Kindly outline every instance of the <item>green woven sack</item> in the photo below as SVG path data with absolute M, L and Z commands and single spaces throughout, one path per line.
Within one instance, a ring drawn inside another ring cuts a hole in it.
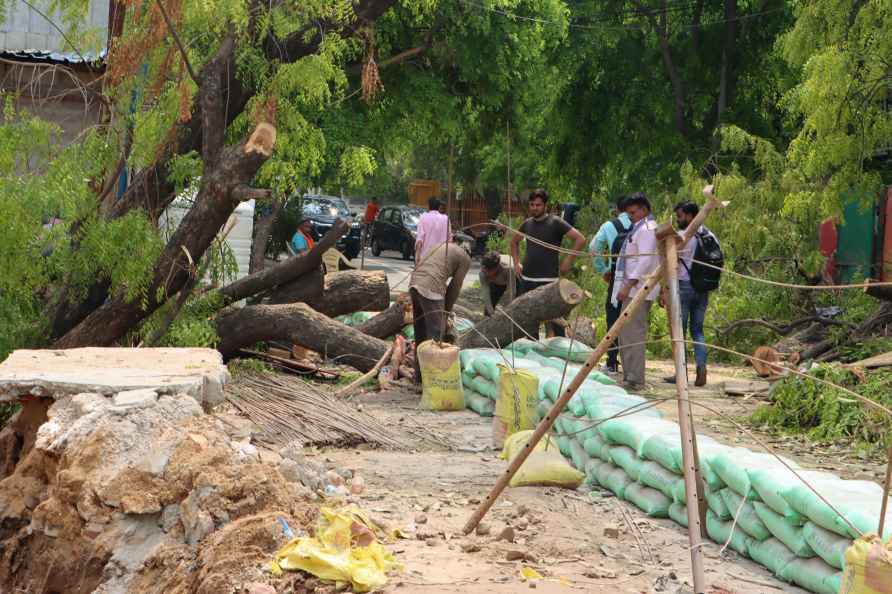
M 747 534 L 756 540 L 761 541 L 765 540 L 771 537 L 772 535 L 765 525 L 757 515 L 752 503 L 743 499 L 741 496 L 729 488 L 725 488 L 720 491 L 721 496 L 732 516 L 736 517 L 737 523 Z
M 583 446 L 590 457 L 596 457 L 606 462 L 612 462 L 609 449 L 610 447 L 599 435 L 595 435 L 586 439 L 583 443 Z
M 779 540 L 775 538 L 769 538 L 763 541 L 754 540 L 750 542 L 749 549 L 750 558 L 772 571 L 774 575 L 779 577 L 786 565 L 798 557 Z
M 598 459 L 590 458 L 586 465 L 585 472 L 586 475 L 585 484 L 592 485 L 599 485 L 598 478 L 598 472 L 601 466 L 606 463 Z
M 752 487 L 756 492 L 761 500 L 775 512 L 785 517 L 791 524 L 799 526 L 805 524 L 806 518 L 793 509 L 786 501 L 781 494 L 782 490 L 802 484 L 803 479 L 811 484 L 821 481 L 841 480 L 831 473 L 807 470 L 796 470 L 794 474 L 792 470 L 785 468 L 756 468 L 747 470 Z
M 472 390 L 464 389 L 466 407 L 472 410 L 478 414 L 485 417 L 492 417 L 495 409 L 495 402 L 491 399 L 475 392 Z
M 727 541 L 730 547 L 745 557 L 749 557 L 749 546 L 752 540 L 749 536 L 738 527 L 734 526 L 731 521 L 722 521 L 709 509 L 706 515 L 707 532 L 711 539 L 720 545 L 724 546 Z
M 734 448 L 715 456 L 710 463 L 711 467 L 721 478 L 724 483 L 738 494 L 750 500 L 755 500 L 759 498 L 758 493 L 753 489 L 748 473 L 756 469 L 767 469 L 784 468 L 784 464 L 773 455 L 754 452 L 743 448 Z M 798 464 L 791 460 L 783 459 L 787 466 L 798 469 Z
M 639 468 L 638 480 L 643 484 L 659 491 L 667 497 L 673 498 L 673 490 L 679 482 L 684 486 L 684 480 L 676 474 L 667 470 L 655 462 L 649 461 L 644 461 Z
M 672 502 L 670 498 L 655 489 L 648 487 L 634 481 L 626 487 L 624 495 L 625 499 L 629 501 L 645 512 L 649 517 L 668 518 L 669 508 Z
M 774 511 L 764 503 L 757 501 L 753 503 L 755 512 L 772 535 L 799 557 L 804 558 L 814 557 L 815 553 L 805 540 L 803 533 L 802 528 L 794 526 L 789 523 L 781 516 Z
M 715 514 L 717 518 L 724 521 L 732 519 L 732 514 L 725 503 L 719 492 L 712 489 L 709 485 L 705 485 L 704 497 L 710 510 Z M 672 493 L 672 497 L 675 502 L 684 505 L 686 504 L 686 490 L 684 480 L 682 480 L 673 484 Z
M 668 512 L 670 520 L 671 519 L 683 527 L 687 528 L 688 524 L 687 510 L 685 506 L 674 501 L 670 506 Z
M 586 466 L 590 459 L 581 443 L 576 438 L 570 438 L 569 448 L 570 450 L 572 464 L 578 471 L 585 472 Z
M 633 481 L 638 480 L 643 461 L 636 456 L 635 451 L 626 446 L 614 446 L 610 448 L 610 455 L 615 465 L 621 467 Z
M 833 583 L 837 570 L 828 565 L 821 558 L 812 558 L 810 559 L 796 559 L 787 564 L 781 571 L 780 577 L 816 594 L 837 594 L 838 590 L 833 590 Z
M 623 469 L 608 463 L 604 463 L 598 470 L 598 483 L 603 487 L 611 491 L 619 498 L 624 498 L 626 487 L 633 482 Z
M 807 522 L 802 529 L 802 533 L 805 540 L 815 553 L 825 561 L 830 566 L 840 570 L 844 569 L 845 553 L 852 543 L 852 539 L 848 537 L 844 537 L 815 525 L 811 522 Z

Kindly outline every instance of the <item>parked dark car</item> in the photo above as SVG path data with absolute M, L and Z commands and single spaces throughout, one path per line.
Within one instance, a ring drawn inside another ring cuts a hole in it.
M 406 206 L 389 206 L 381 209 L 372 226 L 371 239 L 371 248 L 373 256 L 379 256 L 383 250 L 394 250 L 400 252 L 404 260 L 410 260 L 414 255 L 416 232 L 419 218 L 426 211 L 422 208 Z
M 302 210 L 303 216 L 308 218 L 312 223 L 314 232 L 318 239 L 331 229 L 337 219 L 347 219 L 351 214 L 345 201 L 337 196 L 304 196 L 302 203 Z M 351 260 L 359 255 L 361 244 L 361 227 L 358 221 L 353 221 L 349 232 L 341 237 L 336 245 L 337 249 L 343 253 L 346 258 Z

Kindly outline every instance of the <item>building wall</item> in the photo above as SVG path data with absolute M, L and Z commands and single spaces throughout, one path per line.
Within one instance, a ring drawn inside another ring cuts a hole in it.
M 36 50 L 64 53 L 71 53 L 73 48 L 67 47 L 61 35 L 51 23 L 38 12 L 19 0 L 14 0 L 7 4 L 8 12 L 6 20 L 0 23 L 0 49 L 7 51 Z M 86 28 L 95 30 L 103 46 L 107 36 L 107 32 L 110 0 L 90 0 Z M 49 4 L 48 0 L 32 0 L 31 3 L 45 13 L 45 9 Z M 52 20 L 63 27 L 58 13 L 49 15 Z M 88 57 L 96 57 L 95 50 Z
M 0 63 L 0 92 L 11 95 L 17 109 L 28 112 L 60 126 L 63 131 L 59 142 L 66 144 L 72 142 L 86 129 L 99 123 L 102 117 L 101 103 L 97 95 L 101 90 L 99 78 L 101 71 L 55 64 L 49 62 L 13 63 L 5 61 Z

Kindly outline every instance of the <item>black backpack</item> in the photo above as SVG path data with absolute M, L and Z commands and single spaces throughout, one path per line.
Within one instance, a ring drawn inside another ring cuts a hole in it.
M 617 218 L 610 220 L 617 232 L 617 235 L 613 241 L 610 248 L 611 258 L 610 271 L 615 272 L 618 260 L 617 256 L 619 255 L 623 244 L 628 236 L 631 232 L 633 225 L 629 225 L 629 228 L 624 227 L 622 222 Z
M 705 226 L 702 231 L 697 232 L 695 236 L 697 240 L 692 264 L 688 270 L 691 284 L 695 290 L 702 293 L 711 292 L 719 287 L 721 274 L 724 263 L 724 256 L 717 238 Z M 700 262 L 710 265 L 706 266 Z

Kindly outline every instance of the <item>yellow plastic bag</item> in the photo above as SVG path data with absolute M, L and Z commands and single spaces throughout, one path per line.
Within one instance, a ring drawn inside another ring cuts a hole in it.
M 506 425 L 506 438 L 515 433 L 535 427 L 537 416 L 536 409 L 538 405 L 538 377 L 527 370 L 512 370 L 508 367 L 500 364 L 499 385 L 498 395 L 494 414 Z
M 368 592 L 383 587 L 387 581 L 386 572 L 399 567 L 393 557 L 378 541 L 372 524 L 362 511 L 354 505 L 338 510 L 324 507 L 320 509 L 320 517 L 314 537 L 304 537 L 293 539 L 277 552 L 270 566 L 271 573 L 278 576 L 284 571 L 303 570 L 323 580 L 332 581 L 340 585 L 349 583 L 355 592 Z
M 525 446 L 534 432 L 535 431 L 531 429 L 515 433 L 508 437 L 505 441 L 500 457 L 505 460 L 512 460 L 517 453 Z M 558 451 L 557 444 L 552 440 L 550 436 L 546 435 L 533 448 L 534 452 L 549 450 Z
M 422 378 L 422 389 L 421 408 L 429 410 L 463 410 L 465 406 L 460 367 L 459 348 L 454 345 L 427 340 L 421 343 L 416 350 Z
M 892 594 L 892 541 L 884 545 L 879 537 L 874 534 L 869 534 L 855 540 L 845 553 L 845 567 L 840 594 Z
M 552 486 L 575 489 L 583 482 L 585 475 L 568 464 L 547 435 L 534 446 L 533 451 L 528 457 L 509 483 L 510 487 L 531 486 Z M 533 433 L 533 430 L 526 430 L 513 434 L 507 438 L 502 452 L 502 457 L 510 461 L 522 450 Z

